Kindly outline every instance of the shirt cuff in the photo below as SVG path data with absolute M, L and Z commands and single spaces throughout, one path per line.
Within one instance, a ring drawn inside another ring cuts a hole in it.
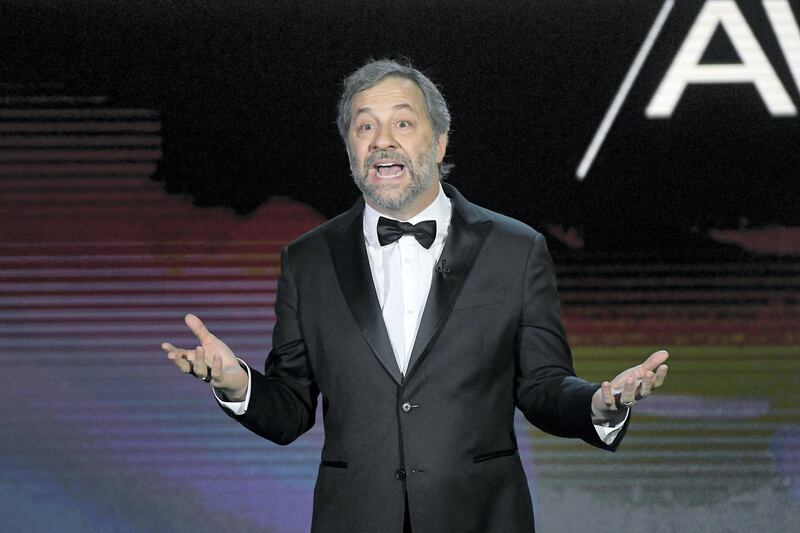
M 617 436 L 627 421 L 630 414 L 630 410 L 628 407 L 624 419 L 620 423 L 614 426 L 594 424 L 594 427 L 601 441 L 607 445 L 611 445 L 615 441 Z M 249 388 L 248 393 L 249 395 Z
M 214 396 L 220 405 L 230 411 L 235 415 L 244 415 L 249 405 L 251 389 L 251 372 L 249 366 L 241 359 L 237 358 L 237 360 L 242 367 L 246 370 L 248 379 L 247 389 L 245 399 L 239 402 L 231 402 L 222 400 L 217 393 L 216 389 L 212 388 Z

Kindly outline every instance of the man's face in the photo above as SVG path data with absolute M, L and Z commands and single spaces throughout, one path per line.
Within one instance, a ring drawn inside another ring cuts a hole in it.
M 441 135 L 435 140 L 431 123 L 426 111 L 422 93 L 416 83 L 406 78 L 388 76 L 370 88 L 355 94 L 351 106 L 352 117 L 348 137 L 348 152 L 353 179 L 363 194 L 366 202 L 379 211 L 407 219 L 412 217 L 432 202 L 438 193 L 439 172 L 437 164 L 441 162 L 445 153 L 447 136 Z

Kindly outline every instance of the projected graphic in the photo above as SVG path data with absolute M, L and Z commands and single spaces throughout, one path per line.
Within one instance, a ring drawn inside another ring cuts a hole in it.
M 309 531 L 313 490 L 324 436 L 321 421 L 290 447 L 278 447 L 253 435 L 221 413 L 206 386 L 176 372 L 158 346 L 164 341 L 193 346 L 182 316 L 194 312 L 241 357 L 258 369 L 270 351 L 280 251 L 285 244 L 351 205 L 357 195 L 333 121 L 340 80 L 367 57 L 407 55 L 441 84 L 454 118 L 447 159 L 455 165 L 450 179 L 466 196 L 545 232 L 556 267 L 564 321 L 579 376 L 600 381 L 658 348 L 670 349 L 670 378 L 661 392 L 635 408 L 629 432 L 616 455 L 543 434 L 518 417 L 519 451 L 531 485 L 538 531 L 628 531 L 632 524 L 652 524 L 655 531 L 794 531 L 800 511 L 800 153 L 800 3 L 796 0 L 734 0 L 591 2 L 565 6 L 561 1 L 396 2 L 353 9 L 341 2 L 235 5 L 176 1 L 161 4 L 9 7 L 1 19 L 0 98 L 0 357 L 4 379 L 0 394 L 0 532 Z M 394 27 L 373 24 L 389 11 L 400 18 Z
M 736 2 L 732 0 L 706 0 L 646 109 L 644 114 L 650 119 L 670 119 L 688 86 L 693 84 L 714 85 L 739 84 L 753 84 L 772 117 L 797 117 L 797 108 Z M 600 148 L 655 42 L 675 4 L 674 0 L 666 0 L 656 18 L 576 172 L 578 180 L 585 179 Z M 800 90 L 800 30 L 788 0 L 763 0 L 762 4 L 796 87 Z M 707 63 L 703 61 L 715 34 L 723 31 L 735 50 L 739 60 L 732 63 Z

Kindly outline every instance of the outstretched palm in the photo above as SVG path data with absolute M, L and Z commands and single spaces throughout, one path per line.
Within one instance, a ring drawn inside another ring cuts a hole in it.
M 240 365 L 231 349 L 222 341 L 210 332 L 199 318 L 189 313 L 185 318 L 185 322 L 201 344 L 193 349 L 177 348 L 170 343 L 163 343 L 162 348 L 181 371 L 185 373 L 192 373 L 204 380 L 208 380 L 210 375 L 210 384 L 214 387 L 223 390 L 229 398 L 234 399 L 245 391 L 247 386 L 247 375 Z
M 610 417 L 611 413 L 619 411 L 648 396 L 657 388 L 661 386 L 666 378 L 668 367 L 665 363 L 669 356 L 668 352 L 663 349 L 652 354 L 642 363 L 626 370 L 617 375 L 613 380 L 604 382 L 601 387 L 594 395 L 592 399 L 592 411 L 599 416 Z

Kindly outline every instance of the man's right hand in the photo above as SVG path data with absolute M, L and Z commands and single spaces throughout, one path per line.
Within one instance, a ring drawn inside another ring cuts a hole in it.
M 177 348 L 166 342 L 161 345 L 162 349 L 167 353 L 167 357 L 184 373 L 193 373 L 200 379 L 207 378 L 209 368 L 211 376 L 210 384 L 221 392 L 228 401 L 244 401 L 247 392 L 248 380 L 247 372 L 242 368 L 233 353 L 227 345 L 215 336 L 211 334 L 199 318 L 189 313 L 185 318 L 185 322 L 201 344 L 193 349 Z

